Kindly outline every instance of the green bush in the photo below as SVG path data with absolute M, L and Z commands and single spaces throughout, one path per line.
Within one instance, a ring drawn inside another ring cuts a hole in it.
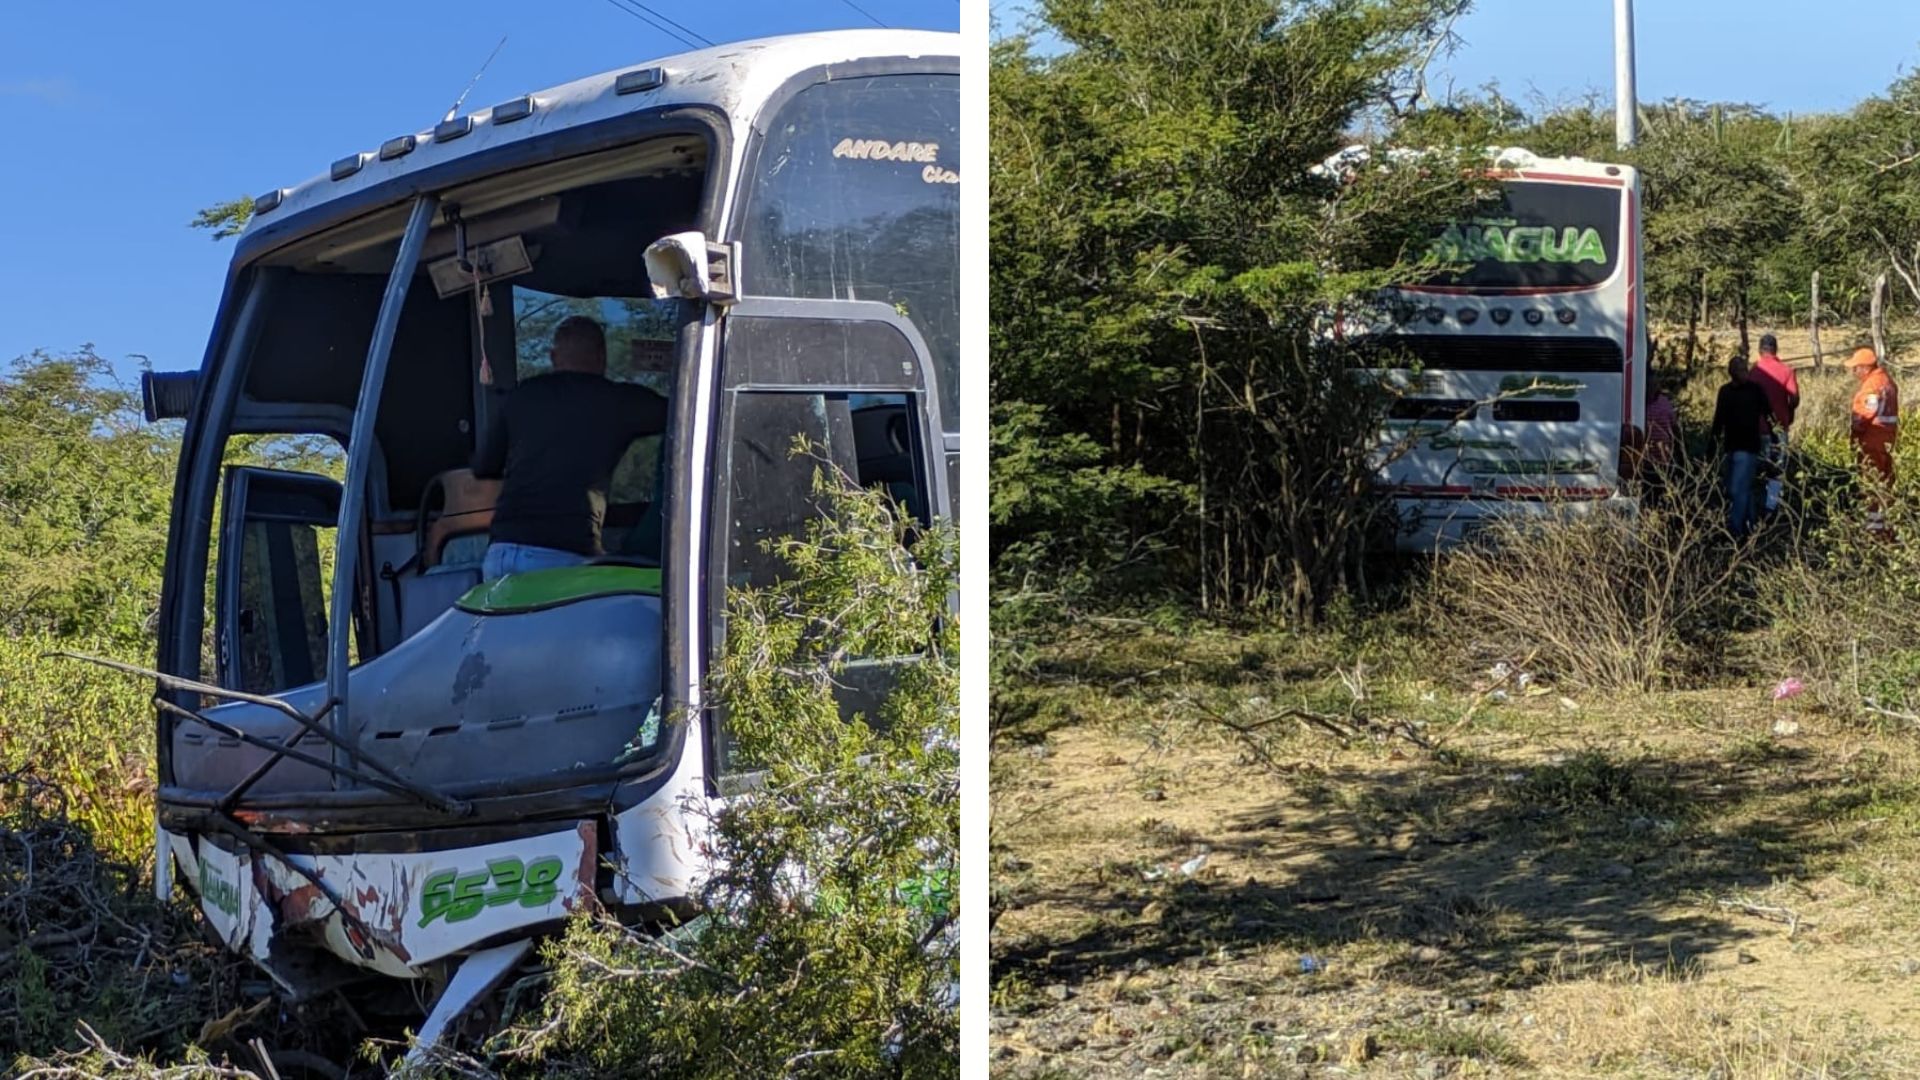
M 801 538 L 778 545 L 794 575 L 776 587 L 734 594 L 716 690 L 727 709 L 737 757 L 760 770 L 758 785 L 713 813 L 709 843 L 720 867 L 703 891 L 704 915 L 664 940 L 583 915 L 549 951 L 554 979 L 540 1016 L 505 1034 L 502 1044 L 545 1074 L 733 1076 L 946 1076 L 957 1070 L 958 1018 L 950 994 L 957 985 L 958 779 L 957 768 L 958 628 L 946 605 L 957 583 L 956 535 L 945 525 L 909 532 L 880 495 L 843 489 L 838 479 L 819 474 L 815 488 L 832 510 Z M 835 700 L 835 679 L 857 658 L 912 656 L 878 718 L 846 723 Z
M 150 854 L 153 841 L 152 760 L 154 729 L 151 684 L 76 661 L 46 658 L 50 650 L 113 652 L 112 643 L 31 634 L 0 638 L 0 773 L 30 773 L 57 785 L 64 794 L 67 814 L 91 835 L 98 846 L 116 860 L 136 864 Z M 150 656 L 122 658 L 150 662 Z

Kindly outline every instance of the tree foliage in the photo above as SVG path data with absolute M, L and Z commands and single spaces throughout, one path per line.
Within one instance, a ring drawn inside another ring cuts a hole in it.
M 552 952 L 557 967 L 542 1021 L 508 1037 L 542 1072 L 687 1076 L 950 1076 L 958 1051 L 954 925 L 958 879 L 958 628 L 946 605 L 957 584 L 957 546 L 950 525 L 910 529 L 897 507 L 824 469 L 816 474 L 815 493 L 830 512 L 799 537 L 777 544 L 793 575 L 768 589 L 733 593 L 716 690 L 727 711 L 733 761 L 758 775 L 750 791 L 726 801 L 712 816 L 709 845 L 720 869 L 702 890 L 702 916 L 665 940 L 643 937 L 607 922 L 579 919 Z M 871 723 L 847 722 L 836 699 L 836 684 L 860 658 L 915 656 Z
M 157 601 L 177 444 L 170 434 L 143 424 L 135 396 L 115 380 L 110 364 L 87 347 L 73 354 L 36 353 L 17 359 L 0 382 L 0 633 L 15 635 L 29 631 L 112 640 L 128 645 L 146 640 Z
M 1315 171 L 1363 120 L 1392 116 L 1455 4 L 1428 0 L 1216 0 L 1179 6 L 1136 0 L 1051 0 L 1038 15 L 1069 49 L 1045 59 L 1021 36 L 997 44 L 991 63 L 992 390 L 997 419 L 994 512 L 996 553 L 1051 567 L 1137 552 L 1154 542 L 1159 586 L 1205 604 L 1270 604 L 1292 619 L 1312 618 L 1334 591 L 1376 509 L 1365 493 L 1384 394 L 1352 378 L 1348 355 L 1324 334 L 1330 312 L 1367 309 L 1383 285 L 1425 273 L 1427 242 L 1439 220 L 1467 208 L 1475 186 L 1444 158 L 1416 167 L 1363 168 L 1343 182 Z M 1064 468 L 1065 486 L 1021 481 L 1022 471 L 1051 460 Z M 1078 510 L 1099 515 L 1062 528 Z M 1094 480 L 1094 452 L 1109 475 Z
M 238 235 L 245 229 L 253 214 L 253 200 L 247 196 L 215 204 L 199 211 L 189 223 L 189 227 L 210 230 L 215 241 Z

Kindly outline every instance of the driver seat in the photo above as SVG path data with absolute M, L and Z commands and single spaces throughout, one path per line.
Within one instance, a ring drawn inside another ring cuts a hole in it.
M 400 568 L 382 571 L 393 586 L 400 640 L 408 639 L 454 605 L 455 601 L 479 583 L 493 512 L 502 482 L 477 478 L 469 468 L 459 468 L 437 474 L 423 491 L 415 527 L 416 551 Z M 439 513 L 430 514 L 435 491 L 442 493 Z

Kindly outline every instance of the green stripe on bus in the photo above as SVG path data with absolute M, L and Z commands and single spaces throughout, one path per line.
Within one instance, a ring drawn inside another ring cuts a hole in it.
M 515 574 L 474 587 L 455 603 L 459 609 L 477 614 L 503 614 L 541 609 L 601 596 L 628 594 L 660 595 L 661 589 L 661 571 L 657 568 L 604 565 L 583 565 L 546 569 Z

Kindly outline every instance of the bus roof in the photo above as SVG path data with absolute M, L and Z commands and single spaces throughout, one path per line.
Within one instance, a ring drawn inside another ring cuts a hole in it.
M 1636 171 L 1633 167 L 1575 157 L 1542 157 L 1525 148 L 1489 146 L 1481 152 L 1495 170 L 1518 172 L 1523 178 L 1532 178 L 1538 173 L 1541 179 L 1624 179 L 1630 184 Z M 1366 146 L 1356 144 L 1343 149 L 1309 171 L 1317 175 L 1339 176 L 1373 161 L 1374 151 Z M 1416 161 L 1437 151 L 1390 147 L 1380 155 L 1394 164 Z
M 813 68 L 877 57 L 958 57 L 959 34 L 933 31 L 858 29 L 790 35 L 735 42 L 651 60 L 541 90 L 407 134 L 400 132 L 376 148 L 342 156 L 327 173 L 259 196 L 241 244 L 247 235 L 320 205 L 471 154 L 621 114 L 671 105 L 706 105 L 734 116 L 752 112 L 789 78 Z M 618 92 L 622 76 L 643 89 Z M 663 78 L 651 87 L 648 69 L 656 69 Z

